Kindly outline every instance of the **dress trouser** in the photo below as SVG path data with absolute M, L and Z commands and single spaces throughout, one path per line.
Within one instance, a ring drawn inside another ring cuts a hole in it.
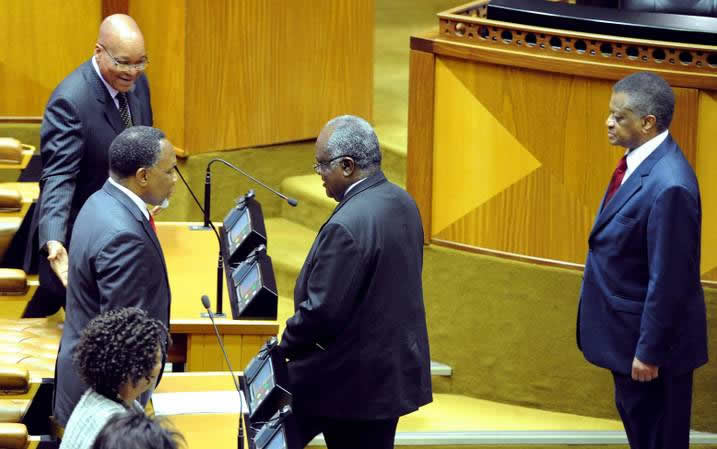
M 613 372 L 616 405 L 623 422 L 627 434 L 631 449 L 688 449 L 692 395 L 693 371 L 678 376 L 662 375 L 650 382 L 638 382 L 627 376 Z
M 393 449 L 398 417 L 382 420 L 347 420 L 324 417 L 306 416 L 297 413 L 295 416 L 300 435 L 301 447 L 305 447 L 318 433 L 323 433 L 326 443 L 327 449 Z

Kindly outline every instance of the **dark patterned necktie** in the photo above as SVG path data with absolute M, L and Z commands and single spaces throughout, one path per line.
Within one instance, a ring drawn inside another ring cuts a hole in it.
M 119 111 L 123 122 L 126 128 L 133 126 L 131 117 L 126 96 L 126 94 L 121 92 L 117 94 L 117 98 L 119 103 Z
M 613 174 L 611 182 L 603 205 L 607 205 L 614 195 L 621 184 L 625 174 L 627 168 L 626 159 L 626 155 L 621 158 L 621 159 Z
M 152 214 L 150 212 L 149 215 L 149 222 L 151 227 L 155 233 L 155 235 L 157 231 L 155 222 Z

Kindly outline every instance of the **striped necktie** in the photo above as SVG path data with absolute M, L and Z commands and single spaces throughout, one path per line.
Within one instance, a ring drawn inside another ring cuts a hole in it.
M 120 115 L 124 124 L 126 128 L 133 126 L 131 117 L 126 96 L 126 94 L 121 92 L 117 94 L 117 98 L 119 103 L 119 109 Z

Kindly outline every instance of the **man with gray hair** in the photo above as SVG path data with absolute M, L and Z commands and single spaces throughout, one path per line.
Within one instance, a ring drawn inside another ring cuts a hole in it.
M 392 448 L 398 418 L 432 401 L 429 350 L 421 281 L 423 246 L 423 232 L 418 209 L 409 194 L 386 179 L 380 169 L 381 157 L 377 138 L 369 123 L 357 117 L 342 116 L 329 121 L 317 138 L 314 169 L 321 176 L 327 196 L 339 202 L 327 222 L 321 227 L 298 277 L 294 291 L 295 313 L 288 321 L 279 346 L 287 357 L 293 398 L 293 409 L 299 425 L 303 446 L 322 431 L 328 448 Z
M 113 141 L 109 149 L 109 165 L 110 177 L 98 191 L 91 195 L 80 210 L 72 232 L 72 245 L 69 255 L 69 276 L 65 323 L 56 365 L 54 416 L 60 426 L 65 426 L 75 406 L 87 388 L 73 366 L 72 355 L 83 329 L 93 318 L 109 310 L 124 307 L 139 307 L 169 328 L 170 292 L 164 256 L 154 228 L 153 216 L 148 213 L 146 204 L 159 205 L 166 201 L 173 191 L 177 178 L 175 171 L 176 158 L 173 146 L 160 130 L 146 126 L 135 126 L 122 131 Z M 139 399 L 145 406 L 152 389 Z
M 674 94 L 665 80 L 651 73 L 635 73 L 614 84 L 606 123 L 608 142 L 626 149 L 607 189 L 591 232 L 578 313 L 577 344 L 589 362 L 612 371 L 614 380 L 616 404 L 632 449 L 680 449 L 689 447 L 689 440 L 693 371 L 707 361 L 706 309 L 700 279 L 701 204 L 697 180 L 694 172 L 668 131 L 674 108 Z

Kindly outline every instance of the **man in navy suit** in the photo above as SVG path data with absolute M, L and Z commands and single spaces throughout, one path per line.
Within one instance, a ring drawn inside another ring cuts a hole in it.
M 66 318 L 56 364 L 54 414 L 56 421 L 64 427 L 74 407 L 87 387 L 75 370 L 73 364 L 73 351 L 79 340 L 82 331 L 91 319 L 111 309 L 134 306 L 145 310 L 149 317 L 159 320 L 169 329 L 170 292 L 164 256 L 154 229 L 153 219 L 145 204 L 159 205 L 172 194 L 177 178 L 174 148 L 161 131 L 150 127 L 139 126 L 129 128 L 116 137 L 109 150 L 110 179 L 87 200 L 77 216 L 72 236 L 73 240 L 69 255 L 69 271 Z M 150 393 L 140 398 L 145 405 Z
M 134 20 L 128 16 L 119 14 L 107 17 L 101 24 L 93 58 L 84 63 L 64 79 L 53 92 L 46 108 L 41 129 L 41 155 L 43 167 L 40 182 L 41 193 L 34 210 L 24 268 L 29 272 L 39 271 L 40 287 L 24 313 L 25 318 L 51 315 L 64 306 L 67 281 L 67 256 L 73 224 L 80 209 L 90 195 L 101 188 L 107 179 L 108 149 L 113 139 L 124 129 L 133 125 L 153 125 L 148 82 L 143 72 L 148 62 L 142 34 Z
M 701 205 L 697 180 L 694 172 L 668 130 L 674 110 L 674 95 L 669 85 L 659 76 L 649 73 L 635 73 L 614 84 L 606 126 L 609 143 L 626 149 L 604 197 L 591 232 L 578 313 L 577 344 L 589 362 L 613 371 L 616 404 L 632 449 L 688 449 L 692 391 L 693 370 L 707 362 L 706 310 L 700 279 Z
M 328 220 L 320 229 L 298 277 L 294 291 L 295 314 L 288 320 L 279 346 L 290 360 L 288 366 L 293 399 L 292 404 L 299 426 L 303 446 L 321 431 L 329 449 L 371 448 L 386 449 L 393 448 L 398 418 L 432 401 L 429 348 L 422 290 L 423 231 L 417 206 L 409 194 L 386 179 L 380 169 L 381 155 L 377 138 L 370 125 L 359 117 L 341 116 L 330 121 L 321 132 L 316 143 L 316 171 L 322 178 L 327 195 L 339 203 Z

